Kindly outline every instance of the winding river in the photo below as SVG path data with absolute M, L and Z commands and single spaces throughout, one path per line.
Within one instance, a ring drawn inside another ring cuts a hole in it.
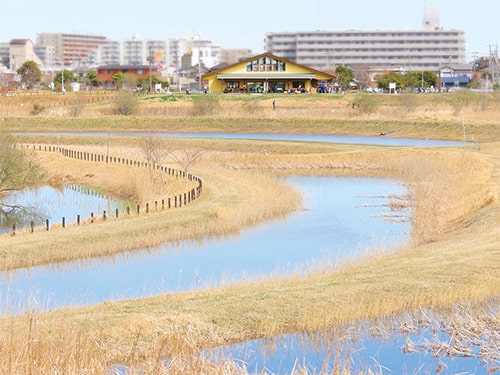
M 328 267 L 334 269 L 343 259 L 363 257 L 376 249 L 396 251 L 405 245 L 410 230 L 407 211 L 393 211 L 391 203 L 394 197 L 405 199 L 406 188 L 394 180 L 345 177 L 290 177 L 285 180 L 303 193 L 305 209 L 282 218 L 259 224 L 238 234 L 222 238 L 208 238 L 200 242 L 186 241 L 174 244 L 164 244 L 154 249 L 145 249 L 108 258 L 23 269 L 0 274 L 0 311 L 1 315 L 22 313 L 28 310 L 40 311 L 79 305 L 89 305 L 111 300 L 128 299 L 244 282 L 259 278 L 286 277 L 312 269 Z M 348 351 L 350 360 L 356 359 L 362 369 L 373 369 L 385 374 L 394 371 L 431 371 L 443 365 L 451 371 L 466 369 L 464 374 L 487 374 L 482 362 L 438 360 L 425 353 L 409 359 L 400 348 L 408 343 L 400 336 L 373 339 L 366 333 L 355 343 L 339 344 L 338 334 L 327 335 L 323 332 L 318 335 L 328 342 L 328 337 L 337 337 L 333 349 L 330 343 L 320 343 L 310 335 L 295 334 L 263 341 L 254 341 L 223 349 L 224 353 L 243 362 L 252 373 L 288 373 L 299 365 L 312 371 L 317 371 L 324 365 L 330 366 L 333 350 Z M 162 133 L 161 136 L 295 140 L 317 142 L 381 144 L 401 147 L 410 146 L 462 146 L 461 142 L 420 141 L 378 137 L 299 136 L 194 134 Z M 127 367 L 116 365 L 116 373 L 127 373 Z M 90 135 L 126 135 L 119 133 L 86 133 Z M 125 133 L 137 136 L 146 135 L 141 133 Z M 394 366 L 391 370 L 384 365 Z
M 390 251 L 405 244 L 409 230 L 406 212 L 391 211 L 391 196 L 405 197 L 405 187 L 391 180 L 345 177 L 291 177 L 286 180 L 302 192 L 305 199 L 305 209 L 280 219 L 257 225 L 243 231 L 239 234 L 222 238 L 208 238 L 201 242 L 185 241 L 175 244 L 164 244 L 155 249 L 147 249 L 107 258 L 22 269 L 0 274 L 1 312 L 5 313 L 19 313 L 28 309 L 43 310 L 70 306 L 94 304 L 109 300 L 136 298 L 153 295 L 242 282 L 263 277 L 284 277 L 316 267 L 335 267 L 338 262 L 346 258 L 354 258 L 366 255 L 376 247 Z

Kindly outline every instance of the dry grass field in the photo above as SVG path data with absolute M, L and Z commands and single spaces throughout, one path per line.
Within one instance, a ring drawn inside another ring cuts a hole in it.
M 17 134 L 19 142 L 68 145 L 83 150 L 102 150 L 108 147 L 113 155 L 140 157 L 140 137 L 100 137 L 52 134 L 56 132 L 177 131 L 251 132 L 386 135 L 477 142 L 466 146 L 431 149 L 232 140 L 178 140 L 175 147 L 180 149 L 201 148 L 206 151 L 191 171 L 205 181 L 201 199 L 178 210 L 116 220 L 103 223 L 16 236 L 0 236 L 0 266 L 1 270 L 82 258 L 96 257 L 182 239 L 222 235 L 300 208 L 300 196 L 274 177 L 285 174 L 340 174 L 393 177 L 407 184 L 413 204 L 411 241 L 405 250 L 391 255 L 381 251 L 368 259 L 344 264 L 340 269 L 311 270 L 308 275 L 286 279 L 257 280 L 248 284 L 183 293 L 41 313 L 34 311 L 21 316 L 4 317 L 0 321 L 0 374 L 106 373 L 112 363 L 123 363 L 137 369 L 137 373 L 160 374 L 168 372 L 160 365 L 165 358 L 171 359 L 169 374 L 202 373 L 211 374 L 238 373 L 231 364 L 216 368 L 196 357 L 200 349 L 284 333 L 315 330 L 353 321 L 381 317 L 432 306 L 450 306 L 456 303 L 498 300 L 500 287 L 500 191 L 500 104 L 498 94 L 459 94 L 388 96 L 346 94 L 342 96 L 223 96 L 209 99 L 180 96 L 175 98 L 141 98 L 138 116 L 127 117 L 111 115 L 113 101 L 82 104 L 75 115 L 73 104 L 49 105 L 41 114 L 30 114 L 21 96 L 0 99 L 0 131 L 36 131 L 44 134 Z M 130 199 L 145 201 L 158 198 L 158 191 L 142 182 L 145 175 L 133 175 L 125 168 L 98 167 L 39 152 L 52 183 L 85 182 Z M 272 110 L 271 100 L 277 100 L 277 110 Z M 179 167 L 174 160 L 168 160 L 169 165 Z M 124 239 L 118 247 L 116 238 Z

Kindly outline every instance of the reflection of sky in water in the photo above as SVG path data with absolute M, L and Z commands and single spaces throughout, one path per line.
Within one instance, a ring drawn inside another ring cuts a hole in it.
M 17 223 L 16 228 L 29 228 L 29 224 L 32 220 L 36 226 L 45 225 L 45 220 L 49 218 L 50 224 L 61 224 L 64 216 L 66 224 L 76 223 L 78 214 L 82 221 L 90 217 L 92 212 L 97 217 L 102 215 L 105 210 L 108 215 L 113 214 L 117 207 L 121 213 L 125 210 L 125 203 L 119 201 L 115 199 L 104 196 L 92 189 L 77 185 L 68 185 L 61 189 L 45 187 L 39 189 L 22 191 L 13 193 L 6 198 L 5 202 L 9 204 L 19 204 L 26 207 L 31 207 L 36 209 L 36 215 L 29 214 L 23 217 L 21 222 Z
M 307 369 L 310 374 L 332 374 L 336 364 L 340 370 L 347 368 L 353 374 L 432 374 L 436 373 L 461 375 L 472 374 L 476 375 L 497 373 L 500 365 L 500 354 L 498 350 L 498 332 L 494 332 L 497 327 L 495 321 L 500 307 L 498 300 L 489 302 L 484 306 L 458 305 L 453 307 L 453 311 L 443 311 L 428 309 L 419 312 L 402 314 L 386 319 L 349 324 L 313 333 L 299 333 L 246 342 L 208 351 L 203 355 L 215 362 L 231 359 L 241 366 L 246 368 L 251 374 L 290 374 L 292 370 Z
M 201 243 L 186 241 L 176 245 L 165 244 L 156 249 L 129 253 L 111 258 L 40 267 L 10 272 L 8 278 L 0 279 L 0 297 L 3 311 L 8 306 L 22 309 L 28 296 L 35 296 L 38 309 L 76 305 L 92 304 L 111 299 L 134 298 L 162 293 L 182 291 L 232 282 L 242 282 L 251 278 L 280 274 L 289 275 L 295 271 L 343 259 L 364 254 L 374 247 L 382 243 L 386 248 L 406 241 L 409 223 L 389 223 L 379 218 L 385 208 L 378 205 L 388 202 L 387 194 L 405 194 L 405 188 L 389 180 L 350 178 L 346 177 L 294 177 L 287 180 L 303 192 L 305 210 L 293 213 L 285 218 L 258 225 L 239 234 L 222 239 L 207 239 Z
M 460 357 L 456 358 L 437 358 L 432 353 L 426 352 L 405 353 L 402 348 L 405 344 L 405 338 L 399 335 L 391 338 L 372 338 L 367 335 L 355 342 L 346 341 L 333 346 L 327 343 L 323 345 L 311 344 L 305 336 L 299 335 L 290 335 L 273 339 L 273 343 L 258 341 L 254 341 L 228 348 L 223 351 L 225 358 L 231 358 L 245 366 L 251 374 L 290 374 L 293 369 L 306 369 L 312 374 L 326 373 L 331 374 L 335 365 L 343 365 L 350 364 L 352 373 L 366 373 L 370 370 L 376 374 L 433 374 L 440 365 L 444 368 L 443 374 L 487 374 L 487 367 L 477 359 Z
M 310 142 L 319 142 L 343 144 L 380 145 L 386 146 L 409 147 L 442 147 L 463 146 L 463 142 L 426 139 L 402 138 L 397 138 L 381 136 L 361 136 L 337 135 L 288 134 L 236 133 L 195 133 L 183 132 L 163 133 L 159 132 L 154 135 L 161 137 L 180 138 L 232 139 L 272 140 Z M 57 132 L 52 135 L 66 136 L 64 135 L 93 136 L 104 136 L 108 137 L 127 136 L 141 137 L 150 136 L 151 133 L 137 132 Z M 22 134 L 46 134 L 35 132 L 22 132 Z

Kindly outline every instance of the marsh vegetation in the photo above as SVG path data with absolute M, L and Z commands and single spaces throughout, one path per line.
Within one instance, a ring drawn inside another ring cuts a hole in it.
M 53 131 L 192 131 L 351 134 L 398 136 L 474 141 L 480 143 L 453 148 L 422 149 L 275 141 L 178 139 L 180 149 L 205 150 L 191 170 L 205 181 L 201 199 L 175 213 L 159 212 L 130 218 L 52 232 L 0 237 L 0 266 L 2 270 L 104 256 L 174 241 L 221 235 L 300 209 L 300 196 L 275 176 L 305 174 L 381 176 L 399 179 L 407 185 L 412 204 L 411 239 L 409 247 L 395 254 L 379 255 L 345 265 L 341 270 L 316 272 L 285 279 L 278 278 L 197 291 L 41 313 L 33 310 L 24 315 L 1 318 L 0 373 L 106 373 L 113 364 L 122 363 L 138 373 L 239 373 L 233 362 L 211 365 L 198 356 L 200 350 L 243 341 L 299 331 L 316 331 L 349 322 L 380 318 L 430 307 L 445 307 L 460 303 L 473 303 L 498 298 L 500 260 L 498 230 L 500 218 L 498 198 L 500 155 L 500 105 L 497 94 L 474 94 L 465 99 L 451 94 L 416 95 L 402 105 L 399 97 L 377 96 L 372 111 L 352 111 L 353 93 L 345 96 L 302 95 L 290 97 L 220 96 L 209 112 L 200 103 L 197 116 L 192 118 L 193 100 L 184 96 L 166 101 L 153 97 L 139 102 L 137 116 L 115 116 L 108 112 L 111 102 L 90 101 L 74 116 L 66 116 L 72 104 L 48 105 L 54 99 L 17 97 L 0 98 L 0 129 L 8 132 L 37 131 L 43 134 L 15 134 L 18 143 L 63 144 L 83 150 L 108 149 L 112 155 L 144 157 L 139 137 L 90 137 L 51 135 Z M 117 166 L 97 166 L 38 152 L 36 157 L 45 162 L 49 181 L 88 183 L 122 197 L 148 201 L 157 197 L 146 168 L 139 174 Z M 36 102 L 48 108 L 34 117 L 19 100 Z M 337 373 L 349 373 L 349 366 L 340 364 Z M 170 157 L 165 163 L 179 167 L 179 162 Z M 277 100 L 277 110 L 269 110 L 272 100 Z M 498 325 L 498 313 L 488 318 Z M 116 237 L 125 239 L 118 247 Z

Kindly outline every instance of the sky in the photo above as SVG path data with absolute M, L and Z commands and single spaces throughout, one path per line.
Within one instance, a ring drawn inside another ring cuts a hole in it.
M 482 0 L 477 2 L 468 0 L 255 0 L 147 0 L 143 2 L 120 0 L 87 0 L 83 2 L 70 2 L 66 0 L 11 0 L 0 5 L 0 42 L 6 42 L 16 38 L 28 38 L 35 42 L 37 34 L 41 32 L 94 34 L 104 36 L 112 40 L 128 40 L 135 34 L 139 40 L 159 40 L 188 37 L 197 34 L 224 49 L 249 48 L 256 54 L 264 52 L 264 40 L 266 32 L 322 30 L 386 30 L 397 29 L 422 30 L 424 6 L 440 8 L 440 23 L 442 28 L 465 31 L 467 61 L 472 60 L 475 55 L 488 56 L 491 48 L 497 49 L 500 42 L 500 0 Z

